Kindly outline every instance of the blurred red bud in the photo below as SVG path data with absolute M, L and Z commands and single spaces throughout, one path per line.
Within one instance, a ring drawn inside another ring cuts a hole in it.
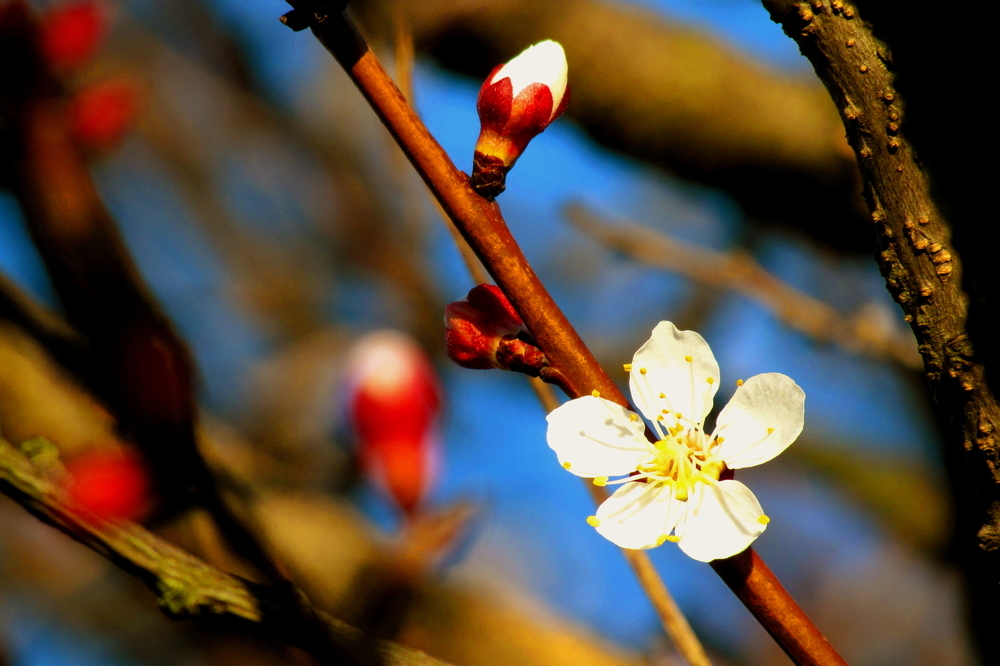
M 85 510 L 94 516 L 103 520 L 132 519 L 139 517 L 149 505 L 149 479 L 147 470 L 138 457 L 116 451 L 95 451 L 78 455 L 67 463 L 66 467 L 71 476 L 67 492 L 70 503 Z
M 79 91 L 74 98 L 70 112 L 72 133 L 82 148 L 91 151 L 105 151 L 113 148 L 131 127 L 135 119 L 137 110 L 137 98 L 136 87 L 130 80 L 116 79 L 93 84 Z
M 562 45 L 551 40 L 546 40 L 527 49 L 509 62 L 494 69 L 481 88 L 477 101 L 477 108 L 481 123 L 481 131 L 475 149 L 471 185 L 480 195 L 492 199 L 504 191 L 506 175 L 532 138 L 543 131 L 549 124 L 563 113 L 568 103 L 567 64 Z
M 405 512 L 412 513 L 428 491 L 433 481 L 438 453 L 436 423 L 441 403 L 440 387 L 432 365 L 424 352 L 410 337 L 396 331 L 380 331 L 367 336 L 356 344 L 350 355 L 348 374 L 352 387 L 350 408 L 352 422 L 359 442 L 361 461 L 366 472 L 382 487 Z
M 39 45 L 41 53 L 55 69 L 63 71 L 77 69 L 88 61 L 97 51 L 105 37 L 109 26 L 108 13 L 102 3 L 92 0 L 80 0 L 59 5 L 48 10 L 42 18 Z

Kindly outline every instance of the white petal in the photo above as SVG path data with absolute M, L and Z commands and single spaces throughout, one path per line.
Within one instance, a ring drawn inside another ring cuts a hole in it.
M 596 516 L 600 522 L 595 528 L 600 534 L 620 547 L 631 549 L 647 549 L 659 545 L 664 541 L 660 538 L 670 533 L 685 508 L 684 504 L 673 499 L 669 490 L 661 484 L 634 482 L 626 482 L 597 509 Z
M 767 373 L 752 377 L 739 387 L 728 404 L 719 415 L 715 435 L 720 436 L 725 440 L 713 453 L 724 460 L 729 468 L 736 469 L 757 465 L 772 459 L 788 447 L 802 431 L 804 420 L 804 391 L 790 378 L 780 373 Z
M 730 557 L 745 550 L 765 529 L 767 520 L 761 521 L 763 512 L 753 493 L 743 484 L 734 480 L 726 480 L 712 485 L 698 484 L 695 494 L 688 502 L 696 502 L 691 508 L 684 525 L 678 527 L 679 545 L 681 550 L 694 559 L 705 562 L 717 559 Z
M 650 338 L 634 355 L 630 375 L 630 387 L 632 398 L 637 408 L 652 422 L 665 408 L 671 413 L 664 416 L 664 423 L 672 424 L 676 413 L 681 413 L 686 422 L 701 424 L 711 409 L 719 381 L 719 367 L 709 346 L 698 333 L 691 331 L 679 331 L 671 322 L 663 321 L 655 327 Z
M 548 85 L 553 99 L 553 114 L 557 110 L 566 90 L 568 70 L 564 49 L 559 43 L 552 40 L 546 40 L 530 47 L 504 65 L 494 76 L 491 83 L 510 76 L 512 87 L 512 94 L 515 98 L 524 88 L 533 83 L 540 82 Z
M 561 464 L 576 475 L 586 477 L 625 475 L 635 471 L 640 463 L 650 455 L 650 445 L 644 435 L 644 425 L 637 415 L 621 406 L 604 399 L 587 396 L 566 402 L 548 415 L 547 443 L 554 450 Z

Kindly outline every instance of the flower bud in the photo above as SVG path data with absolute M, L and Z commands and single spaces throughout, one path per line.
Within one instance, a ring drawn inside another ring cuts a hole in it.
M 560 44 L 551 40 L 546 40 L 527 49 L 509 62 L 494 69 L 481 88 L 477 102 L 477 108 L 481 123 L 481 132 L 476 145 L 471 183 L 476 192 L 490 200 L 504 191 L 506 174 L 514 164 L 532 138 L 541 132 L 566 109 L 569 98 L 569 90 L 567 84 L 567 64 L 564 51 Z
M 43 55 L 56 70 L 63 71 L 78 69 L 93 57 L 103 41 L 110 27 L 110 14 L 105 6 L 96 0 L 81 0 L 57 5 L 46 12 L 42 18 L 40 40 L 40 49 Z
M 82 89 L 74 97 L 70 111 L 72 131 L 75 138 L 82 148 L 88 151 L 99 152 L 110 150 L 130 129 L 136 117 L 137 105 L 136 85 L 123 78 L 96 83 Z
M 440 408 L 441 398 L 436 373 L 422 349 L 409 337 L 399 332 L 386 330 L 373 333 L 360 340 L 351 352 L 348 364 L 348 376 L 352 386 L 350 404 L 351 418 L 358 441 L 359 452 L 363 469 L 405 512 L 412 513 L 432 485 L 439 451 L 436 423 Z
M 149 475 L 142 461 L 134 455 L 115 451 L 102 451 L 82 453 L 68 462 L 66 467 L 71 479 L 67 490 L 70 503 L 85 510 L 93 516 L 101 520 L 134 519 L 140 517 L 149 504 Z
M 463 367 L 474 369 L 486 369 L 495 368 L 509 370 L 540 378 L 551 383 L 562 384 L 562 377 L 549 363 L 545 355 L 538 347 L 506 297 L 497 286 L 484 284 L 473 288 L 465 299 L 451 303 L 445 309 L 445 348 L 450 358 Z

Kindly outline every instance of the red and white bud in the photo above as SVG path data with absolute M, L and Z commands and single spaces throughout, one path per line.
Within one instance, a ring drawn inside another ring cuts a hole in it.
M 359 341 L 351 351 L 347 371 L 351 386 L 350 415 L 357 438 L 363 470 L 407 513 L 413 513 L 432 485 L 436 475 L 440 454 L 437 427 L 437 421 L 441 405 L 441 395 L 437 377 L 429 358 L 413 339 L 399 332 L 386 330 L 370 334 Z
M 450 358 L 463 367 L 474 369 L 498 368 L 522 373 L 561 385 L 562 376 L 550 366 L 545 354 L 540 350 L 507 298 L 499 288 L 493 285 L 484 284 L 473 288 L 465 299 L 451 303 L 445 307 L 445 348 Z
M 471 183 L 474 189 L 483 196 L 491 199 L 504 191 L 506 174 L 522 153 L 529 141 L 565 111 L 569 98 L 569 90 L 567 82 L 568 68 L 563 48 L 558 42 L 546 40 L 527 49 L 509 62 L 494 69 L 481 88 L 477 102 L 477 108 L 481 123 L 481 132 L 476 145 Z

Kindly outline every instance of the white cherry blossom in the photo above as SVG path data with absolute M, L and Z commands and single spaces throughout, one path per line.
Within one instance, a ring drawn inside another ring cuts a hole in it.
M 658 323 L 649 340 L 636 352 L 629 366 L 631 398 L 658 438 L 654 444 L 645 437 L 645 426 L 638 414 L 596 395 L 571 400 L 549 414 L 547 440 L 564 468 L 599 485 L 621 485 L 587 520 L 600 534 L 625 549 L 648 549 L 672 540 L 691 558 L 706 562 L 743 552 L 764 530 L 769 521 L 752 492 L 728 471 L 761 464 L 777 456 L 799 436 L 804 422 L 804 392 L 790 377 L 776 373 L 761 374 L 739 383 L 735 394 L 719 415 L 714 433 L 708 436 L 702 427 L 719 385 L 719 367 L 706 341 L 694 331 L 679 331 L 670 321 Z

